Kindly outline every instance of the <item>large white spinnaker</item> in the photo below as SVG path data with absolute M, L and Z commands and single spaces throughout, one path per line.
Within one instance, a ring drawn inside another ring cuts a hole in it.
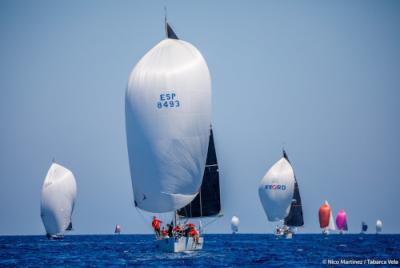
M 66 230 L 70 230 L 72 227 L 72 221 L 71 219 L 74 207 L 76 197 L 77 189 L 75 178 L 72 172 L 66 168 L 56 163 L 52 163 L 47 173 L 42 187 L 41 202 L 41 216 L 47 235 L 51 237 L 54 236 L 62 236 Z
M 285 157 L 283 157 L 273 165 L 268 171 L 259 184 L 259 197 L 269 221 L 276 221 L 283 220 L 289 213 L 294 191 L 295 180 L 293 168 Z
M 203 176 L 209 141 L 211 118 L 211 82 L 208 67 L 201 53 L 190 43 L 180 40 L 176 36 L 161 41 L 148 52 L 144 56 L 136 65 L 130 75 L 126 93 L 125 111 L 126 115 L 126 130 L 131 176 L 135 205 L 143 210 L 157 213 L 174 211 L 183 207 L 193 200 L 200 188 Z

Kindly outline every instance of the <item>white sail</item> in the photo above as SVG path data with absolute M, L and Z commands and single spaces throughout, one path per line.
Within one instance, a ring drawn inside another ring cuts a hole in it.
M 381 220 L 377 220 L 376 225 L 376 233 L 380 233 L 382 230 L 383 224 Z
M 211 84 L 209 71 L 206 63 L 200 52 L 190 43 L 175 39 L 165 39 L 152 48 L 137 64 L 130 75 L 126 95 L 126 125 L 127 141 L 132 184 L 136 206 L 146 211 L 159 213 L 173 211 L 183 207 L 193 200 L 200 188 L 204 171 L 209 140 L 211 117 Z
M 260 200 L 267 216 L 269 221 L 276 221 L 283 220 L 289 213 L 294 191 L 295 178 L 293 169 L 289 162 L 283 157 L 273 165 L 268 171 L 261 181 L 259 187 L 259 194 Z
M 333 216 L 332 208 L 331 208 L 329 220 L 329 224 L 327 229 L 332 231 L 336 230 L 336 228 Z M 328 201 L 325 201 L 325 202 L 329 207 Z
M 240 221 L 238 217 L 237 216 L 233 216 L 231 220 L 231 229 L 233 233 L 234 233 L 238 232 Z
M 66 168 L 53 162 L 48 171 L 42 187 L 41 204 L 41 217 L 47 234 L 51 236 L 56 235 L 63 235 L 72 222 L 71 217 L 73 212 L 77 189 L 75 179 L 73 173 Z

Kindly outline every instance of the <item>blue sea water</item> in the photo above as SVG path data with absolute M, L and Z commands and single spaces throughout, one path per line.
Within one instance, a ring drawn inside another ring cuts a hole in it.
M 341 261 L 361 261 L 363 265 L 357 267 L 368 266 L 368 260 L 382 261 L 393 260 L 400 261 L 400 235 L 331 235 L 327 237 L 317 234 L 297 234 L 291 240 L 277 239 L 272 235 L 248 234 L 238 234 L 234 235 L 222 234 L 210 234 L 205 236 L 205 243 L 202 251 L 187 253 L 163 253 L 157 250 L 152 235 L 74 235 L 66 236 L 64 240 L 54 241 L 48 240 L 43 236 L 0 236 L 0 267 L 7 267 L 122 267 L 131 266 L 162 267 L 221 267 L 241 266 L 266 267 L 297 267 L 314 266 L 349 267 Z

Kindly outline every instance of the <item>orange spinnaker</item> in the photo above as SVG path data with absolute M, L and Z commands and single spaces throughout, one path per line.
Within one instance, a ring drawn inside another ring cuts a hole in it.
M 319 212 L 319 219 L 320 227 L 322 228 L 326 228 L 329 224 L 329 219 L 331 212 L 330 206 L 326 204 L 324 204 L 320 207 Z

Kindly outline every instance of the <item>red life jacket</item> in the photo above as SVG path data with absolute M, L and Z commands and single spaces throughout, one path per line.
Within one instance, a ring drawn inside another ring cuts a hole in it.
M 160 228 L 160 220 L 156 219 L 155 218 L 152 222 L 152 227 L 157 230 L 161 229 Z
M 189 233 L 190 236 L 198 236 L 198 232 L 194 229 L 191 229 Z

